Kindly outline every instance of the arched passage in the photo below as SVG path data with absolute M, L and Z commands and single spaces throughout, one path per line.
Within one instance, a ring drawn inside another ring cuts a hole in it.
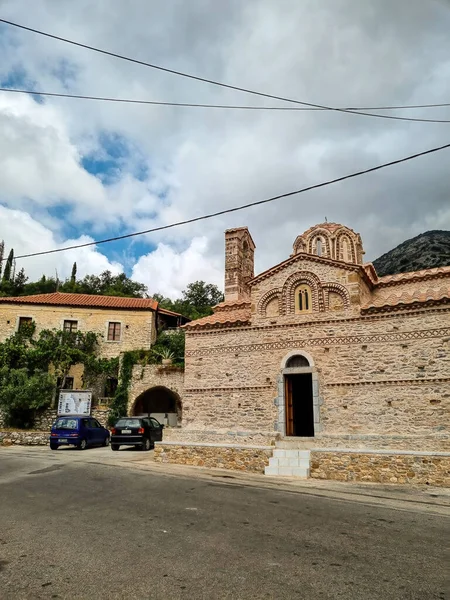
M 156 386 L 147 390 L 138 396 L 136 400 L 132 411 L 134 416 L 150 415 L 157 419 L 161 423 L 174 427 L 181 424 L 182 414 L 182 404 L 179 395 L 168 388 L 163 386 Z

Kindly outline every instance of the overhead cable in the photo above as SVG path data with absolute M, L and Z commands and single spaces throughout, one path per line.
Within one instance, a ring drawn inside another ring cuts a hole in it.
M 156 232 L 208 219 L 226 214 L 243 210 L 252 207 L 265 204 L 316 189 L 324 187 L 346 180 L 402 163 L 446 149 L 450 148 L 450 143 L 442 146 L 437 147 L 418 153 L 350 174 L 329 180 L 300 189 L 268 198 L 231 208 L 169 224 L 142 231 L 130 233 L 101 240 L 54 249 L 16 256 L 15 259 L 20 259 L 57 253 L 121 240 Z
M 132 58 L 86 44 L 29 27 L 4 19 L 0 19 L 0 21 L 8 25 L 69 44 L 86 49 L 109 56 L 182 77 L 217 86 L 270 99 L 297 104 L 309 107 L 349 114 L 385 119 L 411 121 L 422 121 L 421 119 L 417 119 L 352 110 L 343 109 L 329 106 L 301 101 L 281 96 L 274 95 L 229 84 L 179 71 L 137 59 Z
M 90 96 L 75 94 L 48 92 L 44 92 L 36 90 L 30 90 L 0 87 L 0 92 L 7 92 L 49 97 L 65 98 L 122 103 L 163 106 L 204 108 L 264 111 L 322 111 L 327 109 L 316 108 L 312 107 L 297 107 L 257 106 L 235 105 L 205 104 L 176 102 L 158 101 L 131 99 L 97 96 Z M 438 123 L 450 123 L 450 120 L 414 118 L 401 118 L 404 120 Z M 421 108 L 427 105 L 421 106 L 385 107 L 377 107 L 372 109 L 379 110 L 389 110 L 403 108 Z M 345 108 L 341 110 L 349 112 L 360 109 L 356 108 Z M 432 105 L 427 106 L 450 106 L 450 104 Z

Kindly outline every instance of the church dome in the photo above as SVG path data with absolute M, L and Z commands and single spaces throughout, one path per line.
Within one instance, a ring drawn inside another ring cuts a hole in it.
M 360 235 L 350 228 L 341 224 L 325 222 L 314 226 L 310 228 L 304 233 L 296 238 L 293 248 L 293 255 L 304 253 L 314 255 L 333 260 L 356 264 L 362 264 L 363 256 L 364 252 Z

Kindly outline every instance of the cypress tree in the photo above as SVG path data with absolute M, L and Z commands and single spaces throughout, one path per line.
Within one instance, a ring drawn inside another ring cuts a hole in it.
M 14 251 L 15 250 L 11 249 L 7 259 L 4 271 L 3 277 L 3 281 L 5 282 L 9 282 L 11 277 L 11 271 L 14 258 Z

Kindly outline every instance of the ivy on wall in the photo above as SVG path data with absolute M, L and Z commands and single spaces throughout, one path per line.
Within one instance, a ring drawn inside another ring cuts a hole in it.
M 80 363 L 84 368 L 83 384 L 86 388 L 97 377 L 102 374 L 117 375 L 118 359 L 106 359 L 98 357 L 98 335 L 92 332 L 69 332 L 58 330 L 43 330 L 35 338 L 35 323 L 24 323 L 17 332 L 0 344 L 0 406 L 7 424 L 19 427 L 32 427 L 37 411 L 47 408 L 51 405 L 56 388 L 57 378 L 61 379 L 63 385 L 71 367 Z

